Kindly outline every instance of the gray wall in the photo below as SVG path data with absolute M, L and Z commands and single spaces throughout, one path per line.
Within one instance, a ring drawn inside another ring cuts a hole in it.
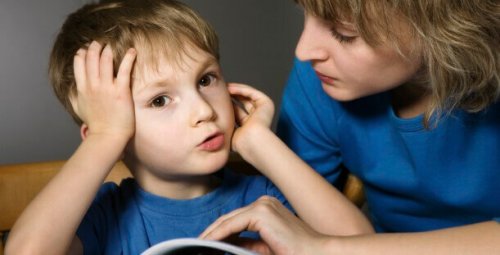
M 66 15 L 88 1 L 80 0 L 0 0 L 0 164 L 65 159 L 69 157 L 80 142 L 79 130 L 53 95 L 47 76 L 47 62 L 53 40 Z M 183 0 L 200 12 L 215 28 L 219 34 L 221 47 L 221 63 L 227 80 L 251 84 L 270 95 L 278 106 L 280 101 L 280 95 L 292 62 L 294 47 L 299 35 L 302 24 L 301 12 L 294 4 L 292 0 Z

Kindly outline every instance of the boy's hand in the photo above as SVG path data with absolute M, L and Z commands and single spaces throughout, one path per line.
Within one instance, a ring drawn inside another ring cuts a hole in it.
M 228 89 L 231 96 L 241 102 L 241 106 L 235 104 L 234 108 L 235 112 L 236 122 L 240 127 L 236 129 L 233 135 L 232 144 L 233 150 L 238 151 L 238 149 L 249 141 L 254 140 L 257 133 L 263 130 L 270 130 L 274 112 L 274 105 L 271 99 L 263 93 L 247 85 L 234 83 L 228 83 Z
M 113 53 L 111 48 L 108 44 L 103 50 L 101 45 L 94 41 L 89 46 L 87 50 L 81 49 L 77 52 L 74 58 L 74 71 L 77 90 L 77 94 L 71 97 L 71 101 L 73 108 L 78 115 L 88 127 L 88 135 L 101 134 L 115 136 L 128 139 L 134 134 L 135 126 L 134 105 L 130 87 L 131 73 L 136 55 L 135 49 L 129 49 L 125 55 L 121 63 L 116 78 L 113 74 Z

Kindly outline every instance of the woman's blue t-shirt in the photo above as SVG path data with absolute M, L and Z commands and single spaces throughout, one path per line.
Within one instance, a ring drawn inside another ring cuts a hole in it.
M 424 129 L 422 116 L 409 119 L 401 119 L 394 114 L 389 93 L 384 93 L 345 103 L 338 102 L 326 95 L 309 62 L 296 61 L 284 93 L 278 125 L 278 134 L 295 152 L 330 182 L 336 184 L 343 172 L 349 170 L 364 182 L 369 214 L 377 232 L 407 232 L 431 230 L 491 220 L 500 215 L 500 101 L 481 112 L 473 114 L 457 110 L 439 120 L 438 125 L 431 129 Z

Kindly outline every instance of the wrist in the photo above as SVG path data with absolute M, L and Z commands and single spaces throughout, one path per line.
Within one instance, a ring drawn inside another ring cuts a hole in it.
M 112 136 L 100 134 L 90 134 L 84 138 L 84 139 L 70 159 L 67 163 L 70 166 L 69 169 L 83 169 L 87 172 L 96 171 L 102 174 L 102 175 L 98 177 L 94 176 L 94 178 L 102 178 L 101 183 L 114 165 L 122 156 L 128 141 L 119 136 Z
M 112 132 L 108 133 L 104 132 L 100 133 L 95 133 L 89 132 L 87 136 L 84 138 L 84 142 L 98 143 L 102 146 L 107 146 L 111 148 L 115 148 L 118 150 L 122 151 L 130 139 L 130 136 L 127 135 L 122 133 L 118 133 Z
M 270 129 L 266 127 L 260 126 L 254 126 L 250 127 L 246 127 L 246 131 L 242 132 L 245 135 L 239 135 L 237 139 L 233 142 L 234 150 L 237 152 L 248 162 L 251 163 L 253 157 L 257 151 L 257 150 L 261 149 L 263 145 L 267 143 L 269 135 L 270 134 L 274 135 Z
M 130 140 L 134 133 L 134 129 L 122 128 L 117 128 L 91 127 L 93 128 L 88 127 L 85 131 L 85 135 L 88 136 L 99 137 L 102 139 L 104 139 L 112 141 L 121 142 Z
M 316 254 L 333 255 L 341 254 L 346 255 L 344 254 L 349 254 L 345 249 L 345 242 L 343 242 L 344 239 L 340 237 L 326 236 L 320 239 L 319 240 L 319 245 L 320 249 L 318 249 Z

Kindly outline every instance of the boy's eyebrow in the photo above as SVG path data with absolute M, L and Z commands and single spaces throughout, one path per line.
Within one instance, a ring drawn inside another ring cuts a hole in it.
M 207 58 L 205 62 L 201 65 L 200 66 L 199 70 L 196 70 L 197 75 L 198 74 L 202 72 L 202 71 L 206 69 L 210 66 L 216 64 L 217 64 L 217 60 L 215 58 L 211 57 L 209 58 Z
M 147 88 L 156 87 L 168 87 L 168 83 L 164 82 L 170 80 L 167 78 L 168 79 L 159 78 L 161 79 L 154 80 L 146 84 L 136 92 L 139 93 L 143 90 Z M 218 63 L 218 62 L 215 58 L 211 57 L 209 58 L 208 58 L 200 65 L 194 71 L 197 75 L 197 76 L 206 69 L 211 66 Z

